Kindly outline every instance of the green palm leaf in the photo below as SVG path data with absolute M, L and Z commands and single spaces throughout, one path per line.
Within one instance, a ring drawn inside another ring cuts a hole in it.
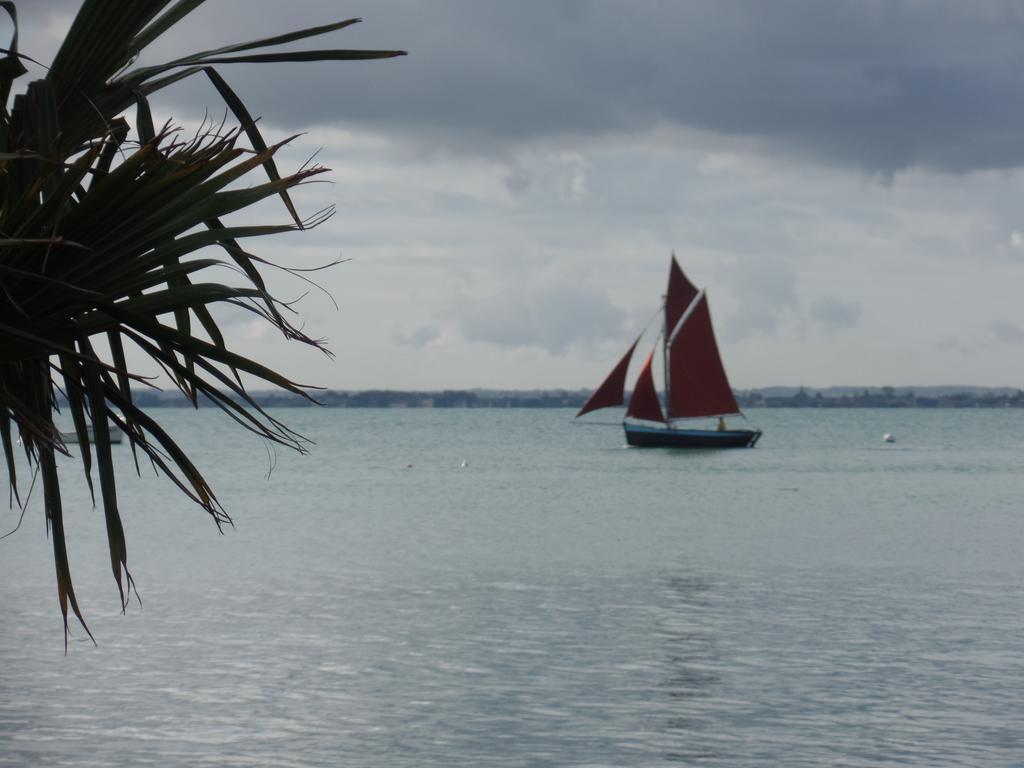
M 202 0 L 85 0 L 45 76 L 28 84 L 8 107 L 15 80 L 26 73 L 18 45 L 16 3 L 0 0 L 15 30 L 0 62 L 0 441 L 14 498 L 21 505 L 15 433 L 30 463 L 42 478 L 46 519 L 53 542 L 59 604 L 64 620 L 66 649 L 69 609 L 89 634 L 73 588 L 64 531 L 60 481 L 54 454 L 68 452 L 54 422 L 54 411 L 63 398 L 79 438 L 84 474 L 95 503 L 95 477 L 106 524 L 110 563 L 123 611 L 134 588 L 120 514 L 109 423 L 122 428 L 137 460 L 141 454 L 221 525 L 231 522 L 203 475 L 157 420 L 135 405 L 131 383 L 148 383 L 128 368 L 125 348 L 132 347 L 157 363 L 188 400 L 214 403 L 242 427 L 273 441 L 304 451 L 305 440 L 260 408 L 242 383 L 247 376 L 312 400 L 311 388 L 231 350 L 210 309 L 218 304 L 253 313 L 290 339 L 322 350 L 322 344 L 288 322 L 289 309 L 269 293 L 260 270 L 274 263 L 241 246 L 242 242 L 319 225 L 333 214 L 332 208 L 302 219 L 288 191 L 327 169 L 315 166 L 282 175 L 274 159 L 283 143 L 267 144 L 242 100 L 212 65 L 377 59 L 402 55 L 401 51 L 318 49 L 281 52 L 270 48 L 339 31 L 359 21 L 349 19 L 181 56 L 159 66 L 131 67 L 141 52 L 202 4 Z M 210 125 L 188 140 L 171 126 L 154 127 L 149 102 L 164 87 L 195 74 L 208 77 L 239 125 L 226 131 Z M 231 224 L 231 217 L 272 196 L 282 199 L 291 223 L 255 226 Z M 234 284 L 208 279 L 211 270 L 238 277 Z M 135 108 L 135 136 L 122 114 Z M 249 177 L 259 171 L 264 179 L 254 184 Z M 100 355 L 95 339 L 110 351 Z

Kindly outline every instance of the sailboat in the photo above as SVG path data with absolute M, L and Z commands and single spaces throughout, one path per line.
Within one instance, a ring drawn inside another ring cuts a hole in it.
M 705 291 L 697 289 L 682 272 L 673 253 L 664 308 L 664 324 L 658 340 L 644 362 L 630 399 L 623 425 L 628 445 L 640 447 L 708 448 L 754 447 L 762 433 L 755 429 L 731 429 L 726 426 L 725 417 L 743 416 L 731 390 L 718 350 Z M 625 381 L 632 356 L 642 337 L 642 332 L 616 366 L 581 408 L 576 418 L 598 409 L 622 405 L 625 400 Z M 660 346 L 664 373 L 665 408 L 663 412 L 654 383 L 653 360 Z M 718 418 L 717 429 L 686 428 L 685 419 Z

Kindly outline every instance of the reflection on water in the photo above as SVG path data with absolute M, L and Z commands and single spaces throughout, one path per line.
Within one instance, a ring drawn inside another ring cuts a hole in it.
M 706 575 L 675 574 L 664 580 L 662 610 L 664 614 L 658 624 L 657 634 L 664 659 L 664 680 L 658 685 L 669 697 L 670 714 L 665 718 L 663 727 L 679 744 L 663 756 L 669 762 L 686 764 L 715 759 L 718 753 L 708 747 L 701 734 L 713 726 L 711 712 L 703 706 L 704 700 L 720 695 L 723 681 L 715 625 L 715 597 L 712 580 Z
M 717 640 L 715 632 L 715 607 L 712 603 L 712 586 L 707 576 L 689 576 L 677 575 L 668 579 L 664 591 L 667 603 L 662 607 L 666 614 L 659 623 L 658 635 L 665 655 L 667 678 L 662 686 L 670 697 L 676 699 L 689 699 L 712 696 L 723 680 L 716 669 L 719 662 Z

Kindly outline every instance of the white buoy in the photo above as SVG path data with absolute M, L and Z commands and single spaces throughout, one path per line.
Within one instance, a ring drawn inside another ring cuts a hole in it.
M 895 443 L 895 436 L 890 433 L 885 433 L 882 438 L 882 441 L 886 443 Z

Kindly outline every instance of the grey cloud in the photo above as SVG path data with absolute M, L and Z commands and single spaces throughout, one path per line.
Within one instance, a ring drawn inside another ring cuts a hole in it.
M 440 337 L 441 333 L 440 329 L 435 325 L 427 325 L 419 327 L 408 333 L 400 333 L 395 335 L 395 341 L 401 345 L 417 348 L 421 348 L 426 346 Z
M 606 295 L 588 291 L 569 285 L 557 285 L 534 290 L 514 289 L 477 300 L 461 297 L 453 310 L 453 315 L 464 337 L 470 341 L 482 342 L 508 347 L 540 347 L 553 354 L 560 354 L 573 344 L 625 338 L 622 330 L 627 313 L 612 304 Z
M 796 276 L 791 267 L 782 259 L 771 256 L 745 257 L 736 271 L 734 290 L 740 306 L 728 319 L 726 330 L 727 338 L 740 339 L 759 333 L 770 335 L 774 334 L 785 315 L 798 306 L 796 291 Z
M 529 190 L 533 182 L 533 177 L 526 169 L 517 168 L 508 173 L 504 181 L 506 187 L 509 192 L 514 195 L 519 196 L 525 195 Z
M 223 67 L 228 78 L 255 111 L 269 121 L 297 126 L 348 121 L 459 149 L 496 151 L 512 143 L 564 134 L 595 135 L 642 130 L 666 122 L 718 134 L 761 141 L 769 149 L 886 175 L 915 165 L 954 172 L 1016 166 L 1024 162 L 1024 83 L 1018 76 L 1024 62 L 1024 6 L 1012 1 L 820 0 L 683 0 L 679 2 L 591 0 L 565 2 L 469 3 L 452 0 L 390 0 L 357 10 L 367 21 L 326 41 L 329 45 L 409 49 L 408 60 L 271 67 Z M 166 41 L 169 52 L 224 42 L 225 34 L 241 39 L 357 13 L 354 5 L 317 0 L 294 4 L 263 4 L 255 14 L 252 0 L 225 0 L 205 6 L 184 31 L 188 44 Z M 177 93 L 182 103 L 215 103 L 215 93 L 198 79 Z
M 1009 343 L 1018 344 L 1024 342 L 1024 330 L 1017 324 L 1002 320 L 997 320 L 990 323 L 990 329 L 998 341 Z
M 946 337 L 939 341 L 935 346 L 936 349 L 946 353 L 958 354 L 963 357 L 970 357 L 976 355 L 977 351 L 977 346 L 954 337 Z
M 830 333 L 855 327 L 859 322 L 861 315 L 861 308 L 859 304 L 831 297 L 826 297 L 815 303 L 811 309 L 811 317 Z

